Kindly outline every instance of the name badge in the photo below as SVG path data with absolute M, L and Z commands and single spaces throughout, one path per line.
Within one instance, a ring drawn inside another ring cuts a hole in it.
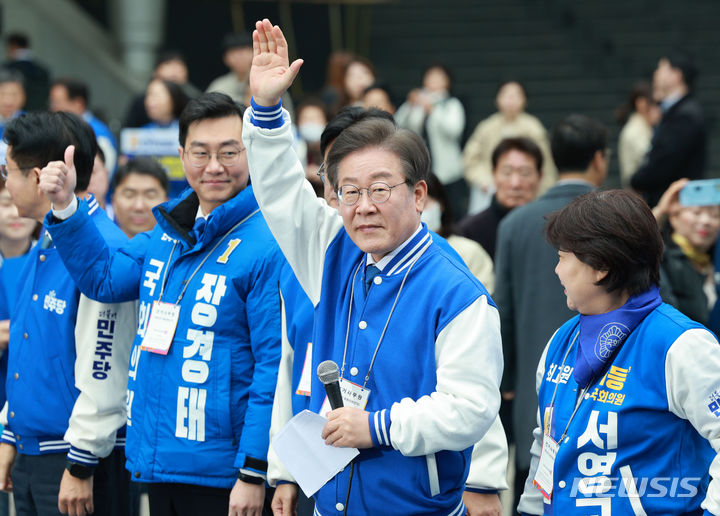
M 544 417 L 543 422 L 544 420 L 543 430 L 545 435 L 552 435 L 554 432 L 554 406 L 550 405 L 550 406 L 546 407 L 544 413 Z
M 179 318 L 180 310 L 180 306 L 175 304 L 158 301 L 153 301 L 151 312 L 146 329 L 146 333 L 141 345 L 141 349 L 160 354 L 165 355 L 167 354 L 174 337 Z
M 340 388 L 343 400 L 343 406 L 357 408 L 364 410 L 367 405 L 369 397 L 371 391 L 346 379 L 340 379 Z M 327 395 L 321 408 L 320 415 L 326 417 L 327 413 L 332 410 L 328 399 Z
M 542 449 L 539 462 L 536 473 L 533 480 L 533 485 L 539 489 L 547 502 L 550 503 L 553 487 L 553 475 L 555 458 L 560 445 L 554 441 L 550 435 L 544 434 L 543 439 Z
M 305 358 L 300 380 L 296 392 L 297 395 L 307 396 L 311 396 L 311 381 L 312 359 L 312 342 L 308 342 Z

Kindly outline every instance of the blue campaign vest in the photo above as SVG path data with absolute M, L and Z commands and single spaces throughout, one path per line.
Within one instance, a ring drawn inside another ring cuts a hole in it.
M 590 514 L 635 515 L 628 492 L 638 491 L 639 502 L 647 514 L 681 514 L 699 510 L 709 480 L 708 467 L 715 455 L 710 445 L 689 423 L 669 411 L 665 372 L 666 353 L 678 337 L 687 330 L 702 327 L 668 305 L 662 304 L 647 316 L 625 341 L 603 377 L 591 384 L 568 428 L 566 437 L 561 440 L 555 463 L 552 504 L 545 504 L 545 514 Z M 545 420 L 546 408 L 550 405 L 557 385 L 551 429 L 552 439 L 560 440 L 573 411 L 579 389 L 572 374 L 577 354 L 577 342 L 561 364 L 578 329 L 579 315 L 561 327 L 550 343 L 545 362 L 545 372 L 539 391 L 541 425 Z
M 436 385 L 435 341 L 442 330 L 457 315 L 483 295 L 492 301 L 483 287 L 468 270 L 433 242 L 428 229 L 424 227 L 384 269 L 365 295 L 364 284 L 365 255 L 342 229 L 330 245 L 325 256 L 321 297 L 315 313 L 313 365 L 331 359 L 341 366 L 350 305 L 352 309 L 344 378 L 362 385 L 380 336 L 406 273 L 411 266 L 366 386 L 371 392 L 366 410 L 390 409 L 393 403 L 407 397 L 416 399 L 434 392 Z M 348 514 L 430 514 L 447 515 L 458 509 L 470 462 L 471 448 L 459 452 L 446 450 L 435 453 L 440 493 L 432 497 L 426 456 L 406 457 L 388 446 L 361 450 L 355 462 Z M 317 510 L 324 516 L 343 513 L 337 507 L 345 502 L 350 468 L 345 468 L 315 495 Z M 319 412 L 325 397 L 325 391 L 319 380 L 313 375 L 310 409 Z M 351 298 L 353 277 L 355 288 Z

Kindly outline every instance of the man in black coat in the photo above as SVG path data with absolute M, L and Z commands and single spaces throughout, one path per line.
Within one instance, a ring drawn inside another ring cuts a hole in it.
M 545 216 L 565 206 L 575 198 L 591 191 L 602 184 L 607 174 L 607 130 L 600 122 L 583 115 L 574 114 L 565 118 L 552 130 L 551 143 L 553 159 L 558 169 L 558 182 L 537 200 L 512 210 L 499 225 L 495 258 L 496 287 L 493 297 L 499 309 L 505 366 L 501 388 L 504 400 L 513 399 L 513 429 L 516 445 L 515 507 L 523 490 L 530 465 L 530 446 L 532 442 L 532 432 L 537 425 L 536 370 L 543 350 L 555 330 L 575 314 L 568 309 L 562 285 L 554 272 L 558 259 L 557 251 L 546 242 L 544 236 Z
M 26 100 L 24 108 L 27 111 L 43 111 L 47 109 L 50 84 L 49 73 L 46 68 L 38 63 L 34 58 L 30 49 L 30 40 L 24 33 L 13 33 L 6 38 L 6 47 L 9 60 L 4 63 L 4 67 L 21 73 L 24 79 L 24 85 L 26 96 Z
M 631 179 L 631 186 L 642 194 L 651 207 L 655 206 L 663 193 L 673 181 L 685 177 L 698 180 L 704 176 L 706 161 L 706 131 L 702 109 L 691 93 L 697 73 L 696 67 L 688 54 L 679 50 L 660 59 L 653 77 L 653 91 L 663 113 L 661 121 L 652 140 L 650 149 L 643 162 Z
M 488 208 L 478 214 L 466 216 L 458 225 L 460 234 L 479 243 L 491 257 L 495 255 L 497 228 L 501 221 L 512 209 L 526 204 L 534 199 L 539 189 L 542 174 L 543 158 L 540 148 L 533 140 L 524 137 L 504 138 L 493 151 L 491 158 L 493 169 L 493 179 L 496 187 L 496 191 Z

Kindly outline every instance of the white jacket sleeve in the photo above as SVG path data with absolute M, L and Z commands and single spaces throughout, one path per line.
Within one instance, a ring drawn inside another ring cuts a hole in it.
M 496 417 L 489 430 L 473 448 L 471 463 L 467 480 L 465 484 L 466 488 L 493 490 L 504 490 L 508 489 L 507 481 L 508 447 L 504 429 L 499 417 Z
M 292 411 L 292 383 L 294 351 L 287 337 L 287 327 L 285 303 L 280 291 L 281 313 L 282 350 L 272 411 L 270 433 L 270 445 L 268 453 L 268 461 L 267 480 L 272 487 L 276 486 L 278 481 L 296 482 L 285 467 L 273 449 L 272 442 L 273 438 L 293 416 Z
M 330 244 L 342 227 L 342 220 L 337 211 L 327 205 L 324 200 L 317 198 L 305 175 L 303 168 L 293 148 L 293 137 L 288 113 L 283 110 L 284 122 L 279 129 L 264 129 L 254 125 L 251 118 L 252 109 L 247 109 L 243 125 L 243 141 L 246 147 L 253 190 L 266 222 L 304 290 L 315 306 L 319 301 L 325 252 Z
M 126 406 L 129 354 L 137 328 L 137 301 L 112 304 L 99 303 L 81 295 L 78 308 L 75 332 L 76 351 L 75 372 L 75 384 L 80 393 L 75 403 L 64 438 L 72 447 L 68 457 L 85 463 L 82 452 L 88 452 L 96 457 L 105 457 L 110 454 L 116 442 L 116 431 L 126 423 Z M 79 450 L 81 454 L 78 458 L 71 455 Z
M 688 420 L 703 437 L 709 440 L 715 451 L 719 452 L 720 438 L 720 419 L 709 406 L 716 400 L 720 399 L 720 346 L 714 336 L 707 329 L 693 329 L 685 332 L 673 343 L 666 356 L 665 371 L 669 410 L 678 417 Z M 710 466 L 711 479 L 704 502 L 701 507 L 713 514 L 720 515 L 720 454 L 717 454 Z
M 540 490 L 533 485 L 533 480 L 536 473 L 542 448 L 543 433 L 539 407 L 537 413 L 537 426 L 533 432 L 533 442 L 530 449 L 531 459 L 528 477 L 525 483 L 524 490 L 521 496 L 517 510 L 521 514 L 541 515 L 544 514 L 544 499 Z M 538 392 L 545 372 L 545 365 L 549 344 L 554 339 L 554 333 L 543 352 L 539 362 L 536 374 L 536 392 Z
M 502 373 L 502 355 L 498 310 L 488 304 L 486 296 L 480 296 L 445 327 L 438 336 L 435 344 L 436 372 L 437 378 L 436 391 L 417 400 L 406 398 L 392 405 L 390 412 L 390 444 L 405 456 L 417 456 L 431 454 L 441 450 L 463 450 L 473 445 L 483 437 L 497 416 L 500 403 L 499 386 Z

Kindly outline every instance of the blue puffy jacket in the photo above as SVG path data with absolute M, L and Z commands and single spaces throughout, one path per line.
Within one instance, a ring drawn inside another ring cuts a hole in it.
M 154 208 L 158 224 L 153 231 L 138 235 L 112 255 L 100 235 L 88 222 L 84 205 L 66 221 L 48 220 L 49 229 L 72 276 L 85 294 L 100 301 L 140 299 L 139 325 L 130 360 L 128 406 L 127 465 L 134 480 L 148 482 L 172 482 L 231 488 L 239 470 L 264 474 L 273 396 L 280 353 L 280 326 L 278 306 L 278 281 L 284 258 L 267 227 L 250 186 L 211 212 L 201 236 L 192 229 L 198 212 L 198 196 L 188 189 L 181 198 Z M 167 356 L 140 349 L 153 303 L 161 298 L 163 302 L 180 304 L 179 321 Z

